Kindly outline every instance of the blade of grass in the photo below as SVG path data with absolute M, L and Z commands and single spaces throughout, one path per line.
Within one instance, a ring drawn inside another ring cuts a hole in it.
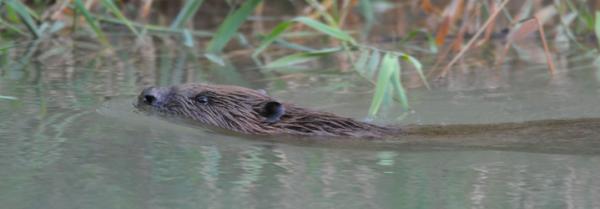
M 390 82 L 390 76 L 392 76 L 394 70 L 398 67 L 398 63 L 396 57 L 390 53 L 386 53 L 383 58 L 381 62 L 381 66 L 379 69 L 379 74 L 375 90 L 369 110 L 368 114 L 371 118 L 375 116 L 379 110 L 380 107 L 384 99 L 386 90 L 388 89 Z
M 596 38 L 598 42 L 598 46 L 600 47 L 600 11 L 596 11 L 595 16 L 595 28 L 594 26 Z
M 293 43 L 282 39 L 279 39 L 274 42 L 278 44 L 279 47 L 286 48 L 298 51 L 303 51 L 308 52 L 313 51 L 317 51 L 318 49 L 311 48 L 307 46 L 302 45 Z
M 204 53 L 205 57 L 212 62 L 219 65 L 220 66 L 225 66 L 225 62 L 222 57 L 215 54 L 209 53 Z
M 30 37 L 30 34 L 9 23 L 5 21 L 1 18 L 0 19 L 0 25 L 2 25 L 11 30 L 19 34 Z
M 81 0 L 75 0 L 75 7 L 84 17 L 86 21 L 90 26 L 98 38 L 101 44 L 102 44 L 106 47 L 110 47 L 110 44 L 108 40 L 103 32 L 100 28 L 97 21 L 96 20 L 85 6 Z
M 6 96 L 0 95 L 0 99 L 11 100 L 18 100 L 18 98 L 10 96 Z
M 359 0 L 359 11 L 361 15 L 365 18 L 365 25 L 363 30 L 362 33 L 363 38 L 369 37 L 368 36 L 372 28 L 376 21 L 374 11 L 373 1 L 369 0 Z
M 11 70 L 14 71 L 20 71 L 24 69 L 27 65 L 31 63 L 30 61 L 33 56 L 38 50 L 39 44 L 44 40 L 40 39 L 37 39 L 27 44 L 25 52 L 21 54 L 18 60 L 19 61 L 14 62 L 15 64 L 11 66 Z
M 561 15 L 560 18 L 560 24 L 555 30 L 556 38 L 554 39 L 557 46 L 557 48 L 569 48 L 567 47 L 563 47 L 570 45 L 569 41 L 573 42 L 578 47 L 581 49 L 587 48 L 581 44 L 574 34 L 576 33 L 573 31 L 574 27 L 570 27 L 571 24 L 576 20 L 578 16 L 578 12 L 572 12 L 565 15 Z
M 55 22 L 49 24 L 51 24 L 47 30 L 43 30 L 46 32 L 50 34 L 53 34 L 60 31 L 61 30 L 65 27 L 65 23 L 61 21 L 57 21 Z
M 358 2 L 354 0 L 343 0 L 343 1 L 340 8 L 340 13 L 338 23 L 338 28 L 343 28 L 345 24 L 347 21 L 349 13 L 353 11 L 351 10 L 355 7 Z
M 434 54 L 438 53 L 438 49 L 435 41 L 436 41 L 434 36 L 430 33 L 426 31 L 423 31 L 427 39 L 427 42 L 429 46 L 430 50 L 430 52 Z
M 546 59 L 548 67 L 548 70 L 551 76 L 555 75 L 556 74 L 556 70 L 554 64 L 552 60 L 552 56 L 547 43 L 545 36 L 545 34 L 542 23 L 538 17 L 534 17 L 538 24 L 538 28 L 544 49 Z
M 367 72 L 367 68 L 366 68 L 368 60 L 370 56 L 370 50 L 364 49 L 360 51 L 360 53 L 358 58 L 354 64 L 353 67 L 354 65 L 355 70 L 361 74 L 366 77 Z
M 405 60 L 412 64 L 419 75 L 420 78 L 426 87 L 427 89 L 431 89 L 423 72 L 422 68 L 422 64 L 415 58 L 406 54 L 402 54 L 401 57 Z
M 180 34 L 184 32 L 184 30 L 180 29 L 172 29 L 168 27 L 158 26 L 160 25 L 147 24 L 143 24 L 132 22 L 130 22 L 133 26 L 141 29 L 151 31 L 163 33 L 175 33 Z M 93 17 L 100 21 L 102 21 L 117 24 L 124 24 L 123 22 L 118 19 L 110 17 L 106 17 L 95 15 Z M 193 30 L 188 30 L 192 35 L 200 37 L 212 37 L 213 33 L 207 31 Z
M 483 38 L 478 42 L 481 43 L 488 42 L 492 36 L 496 28 L 495 25 L 494 21 L 492 24 L 489 24 L 484 33 Z M 493 13 L 497 10 L 496 5 L 497 4 L 490 4 L 487 1 L 483 3 L 483 7 L 489 14 Z
M 293 22 L 298 22 L 306 25 L 318 31 L 331 36 L 340 40 L 349 42 L 355 44 L 355 40 L 347 33 L 339 29 L 329 26 L 307 17 L 298 17 L 288 21 L 286 21 L 279 24 L 264 38 L 259 46 L 252 55 L 255 58 L 261 53 L 286 31 L 290 27 Z
M 236 37 L 237 37 L 236 39 L 238 43 L 239 44 L 244 47 L 253 47 L 250 44 L 250 43 L 244 34 L 240 33 L 238 33 Z
M 452 0 L 447 6 L 444 10 L 442 15 L 443 19 L 436 33 L 436 44 L 439 46 L 443 45 L 445 42 L 446 37 L 450 31 L 451 28 L 455 22 L 458 18 L 459 12 L 463 10 L 464 4 L 463 0 Z
M 316 10 L 316 12 L 310 15 L 309 14 L 310 19 L 316 19 L 320 17 L 324 17 L 322 18 L 330 25 L 336 25 L 338 24 L 334 17 L 327 12 L 327 11 L 333 7 L 336 2 L 335 0 L 323 0 L 325 1 L 318 2 L 314 0 L 305 0 L 310 6 Z
M 6 10 L 5 16 L 8 21 L 8 22 L 17 23 L 21 23 L 21 22 L 17 13 L 11 6 L 5 6 Z M 0 1 L 0 4 L 3 3 L 4 3 L 4 1 Z M 2 5 L 4 9 L 4 5 Z
M 242 4 L 240 8 L 226 18 L 221 24 L 217 30 L 214 36 L 208 44 L 207 48 L 207 52 L 216 54 L 220 53 L 225 46 L 235 34 L 238 29 L 241 25 L 254 10 L 256 7 L 262 0 L 247 0 Z
M 588 11 L 579 9 L 572 1 L 573 0 L 567 0 L 563 2 L 565 2 L 567 6 L 572 12 L 577 13 L 577 17 L 576 19 L 582 24 L 589 27 L 591 25 L 588 25 L 587 17 L 589 16 L 589 12 Z
M 142 2 L 142 6 L 140 7 L 140 11 L 138 14 L 138 20 L 147 20 L 147 18 L 151 11 L 152 6 L 154 2 L 154 0 L 143 0 Z
M 201 6 L 204 0 L 187 0 L 185 4 L 182 8 L 178 14 L 176 18 L 172 23 L 170 27 L 172 28 L 170 29 L 177 29 L 183 27 L 183 25 L 193 17 L 198 10 L 200 6 Z
M 377 50 L 373 50 L 373 51 L 369 60 L 368 63 L 366 70 L 368 74 L 367 73 L 367 78 L 370 80 L 372 80 L 379 66 L 382 59 L 381 58 L 381 53 Z
M 291 26 L 292 22 L 293 21 L 284 21 L 276 26 L 271 32 L 271 33 L 264 38 L 261 42 L 261 43 L 253 53 L 252 55 L 253 57 L 257 57 L 263 51 L 274 41 L 287 29 Z
M 286 67 L 293 65 L 310 61 L 320 57 L 326 56 L 334 53 L 339 52 L 345 50 L 342 48 L 331 48 L 329 49 L 320 50 L 318 51 L 297 53 L 280 58 L 269 63 L 265 67 L 266 71 L 270 71 L 277 68 Z
M 137 30 L 132 24 L 121 12 L 117 7 L 112 0 L 102 0 L 102 5 L 108 9 L 114 15 L 121 21 L 138 37 L 140 36 L 140 34 Z
M 402 87 L 401 76 L 401 67 L 399 64 L 397 59 L 395 59 L 394 69 L 392 74 L 391 77 L 391 82 L 395 91 L 397 92 L 402 106 L 405 111 L 409 110 L 410 106 L 409 106 L 407 97 L 406 92 L 403 86 Z
M 0 45 L 0 74 L 4 74 L 4 70 L 2 69 L 6 69 L 6 66 L 9 66 L 11 62 L 10 55 L 9 57 L 10 50 L 16 46 L 14 42 L 15 41 L 10 40 L 5 42 L 3 40 L 1 44 Z
M 324 34 L 318 31 L 307 31 L 309 30 L 301 31 L 295 31 L 293 28 L 292 31 L 284 33 L 279 37 L 284 38 L 301 39 L 305 38 L 305 39 L 317 37 L 322 37 L 323 35 Z
M 332 27 L 310 18 L 306 17 L 298 17 L 293 19 L 294 21 L 302 23 L 314 29 L 331 36 L 340 40 L 349 42 L 354 45 L 356 44 L 356 41 L 347 33 L 337 28 Z
M 333 22 L 337 24 L 339 24 L 341 19 L 341 14 L 339 2 L 336 0 L 325 0 L 333 2 L 331 8 L 326 12 L 333 18 Z M 343 1 L 348 1 L 346 0 L 340 0 Z M 315 0 L 311 0 L 313 1 Z
M 194 39 L 190 31 L 186 29 L 183 29 L 183 34 L 182 32 L 183 38 L 183 44 L 188 47 L 191 48 L 193 48 L 195 44 L 194 43 Z
M 26 26 L 34 36 L 36 38 L 41 38 L 42 35 L 38 27 L 33 18 L 30 14 L 29 11 L 24 4 L 23 5 L 20 1 L 12 0 L 8 0 L 6 3 L 8 7 L 9 7 L 16 12 L 25 23 Z

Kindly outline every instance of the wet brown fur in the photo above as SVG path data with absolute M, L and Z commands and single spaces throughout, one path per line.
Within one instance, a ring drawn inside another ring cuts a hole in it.
M 151 110 L 171 115 L 175 115 L 194 120 L 200 123 L 245 134 L 262 135 L 291 135 L 364 138 L 380 138 L 400 134 L 400 128 L 385 127 L 363 122 L 329 113 L 304 108 L 288 103 L 280 102 L 260 91 L 236 86 L 203 84 L 183 84 L 162 89 L 166 97 L 163 104 L 154 106 L 145 104 L 143 94 L 139 97 L 138 108 Z M 273 120 L 265 115 L 265 108 L 269 103 L 281 105 L 283 114 Z M 205 103 L 196 101 L 199 96 L 207 99 Z
M 189 119 L 210 127 L 215 127 L 245 134 L 274 136 L 283 135 L 364 138 L 386 138 L 400 136 L 405 139 L 412 137 L 420 137 L 418 141 L 435 141 L 439 139 L 446 141 L 447 137 L 453 136 L 465 141 L 467 136 L 476 139 L 476 143 L 484 143 L 486 139 L 498 139 L 502 142 L 517 144 L 528 144 L 534 139 L 544 139 L 543 143 L 560 142 L 574 137 L 591 136 L 597 136 L 600 129 L 600 118 L 543 120 L 512 123 L 482 124 L 436 125 L 408 125 L 401 128 L 380 126 L 325 112 L 299 107 L 293 104 L 281 102 L 260 91 L 236 86 L 203 84 L 184 84 L 170 87 L 157 88 L 163 97 L 159 105 L 150 105 L 145 102 L 144 97 L 145 90 L 139 95 L 137 108 L 141 109 Z M 264 114 L 270 104 L 276 104 L 282 114 Z M 205 98 L 204 103 L 197 101 L 198 96 Z

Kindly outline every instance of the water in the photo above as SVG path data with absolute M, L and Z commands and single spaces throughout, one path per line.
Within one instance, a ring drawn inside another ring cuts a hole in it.
M 226 135 L 185 124 L 175 123 L 136 113 L 131 105 L 137 92 L 145 85 L 154 84 L 165 85 L 194 81 L 233 84 L 266 89 L 274 96 L 306 106 L 358 118 L 365 117 L 370 100 L 369 86 L 354 74 L 331 74 L 290 77 L 259 73 L 243 61 L 235 61 L 224 66 L 217 66 L 191 53 L 171 48 L 150 46 L 149 50 L 118 50 L 116 56 L 106 57 L 89 50 L 75 48 L 63 56 L 49 55 L 43 59 L 38 57 L 24 66 L 6 65 L 1 70 L 0 95 L 17 97 L 17 100 L 0 99 L 0 203 L 3 208 L 338 208 L 600 208 L 600 178 L 600 156 L 596 153 L 581 153 L 576 148 L 563 152 L 541 151 L 535 147 L 514 150 L 489 147 L 466 148 L 441 146 L 406 149 L 382 146 L 364 147 L 340 144 L 294 143 Z M 560 67 L 564 72 L 551 81 L 541 64 L 513 63 L 497 77 L 486 76 L 487 70 L 463 80 L 453 80 L 430 91 L 419 89 L 411 90 L 410 99 L 414 112 L 404 116 L 396 105 L 387 107 L 376 123 L 424 124 L 491 123 L 557 118 L 600 117 L 600 80 L 596 77 L 598 69 L 588 61 L 573 61 L 572 53 Z M 589 141 L 597 140 L 597 136 L 582 136 Z M 15 51 L 14 60 L 22 56 Z

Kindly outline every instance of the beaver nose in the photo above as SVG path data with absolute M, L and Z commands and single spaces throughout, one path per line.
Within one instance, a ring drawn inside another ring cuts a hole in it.
M 145 89 L 144 89 L 140 95 L 139 98 L 140 102 L 142 102 L 145 104 L 153 106 L 159 106 L 163 104 L 166 97 L 167 91 L 165 88 L 155 87 L 149 87 Z

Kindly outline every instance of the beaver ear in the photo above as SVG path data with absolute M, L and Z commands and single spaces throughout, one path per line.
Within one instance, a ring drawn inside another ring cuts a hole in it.
M 272 101 L 265 103 L 260 113 L 262 116 L 266 118 L 265 122 L 269 123 L 273 123 L 278 122 L 285 112 L 285 108 L 284 107 L 281 103 L 275 101 Z

